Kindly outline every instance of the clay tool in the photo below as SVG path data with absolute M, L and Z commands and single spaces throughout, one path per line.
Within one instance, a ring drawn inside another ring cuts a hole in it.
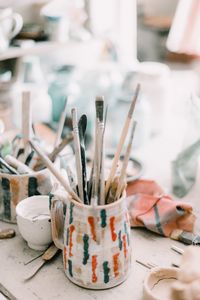
M 18 173 L 17 170 L 10 166 L 4 159 L 0 157 L 0 165 L 6 169 L 12 174 L 15 175 L 19 175 L 19 171 Z
M 136 88 L 135 96 L 134 96 L 129 109 L 128 114 L 125 121 L 123 129 L 121 134 L 119 143 L 113 160 L 111 168 L 110 173 L 106 182 L 105 193 L 105 197 L 107 197 L 108 191 L 113 178 L 114 178 L 117 166 L 120 156 L 125 140 L 129 129 L 133 114 L 135 106 L 139 93 L 140 89 L 140 85 L 138 84 Z
M 37 263 L 24 280 L 26 281 L 31 279 L 41 268 L 46 262 L 51 260 L 60 250 L 53 244 L 44 252 L 45 253 L 41 256 L 41 260 L 39 257 Z
M 34 172 L 33 170 L 26 165 L 20 161 L 18 160 L 14 157 L 10 155 L 6 155 L 5 157 L 5 161 L 11 166 L 15 168 L 19 174 L 33 174 Z
M 174 245 L 171 245 L 171 249 L 179 254 L 183 255 L 184 251 L 184 250 Z
M 134 120 L 133 125 L 131 132 L 129 141 L 126 152 L 124 156 L 121 172 L 120 174 L 118 187 L 116 192 L 115 201 L 118 200 L 122 193 L 126 176 L 126 171 L 128 164 L 131 152 L 133 139 L 134 137 L 135 130 L 136 126 L 136 122 Z
M 86 161 L 85 148 L 85 144 L 84 139 L 87 126 L 87 117 L 86 115 L 82 115 L 78 123 L 79 134 L 80 144 L 81 157 L 82 169 L 82 180 L 83 188 L 84 200 L 84 204 L 89 204 L 87 189 L 87 176 Z
M 68 177 L 69 183 L 73 191 L 77 193 L 77 189 L 76 188 L 77 185 L 75 180 L 74 175 L 70 167 L 68 166 L 67 165 L 66 170 Z
M 78 196 L 71 188 L 66 181 L 62 176 L 59 171 L 58 171 L 54 165 L 50 160 L 43 152 L 37 144 L 31 140 L 29 142 L 33 149 L 35 150 L 42 160 L 44 164 L 52 173 L 55 177 L 65 189 L 73 199 L 79 202 L 82 202 L 80 198 Z
M 15 235 L 15 230 L 13 229 L 8 228 L 6 229 L 0 229 L 0 239 L 4 239 L 13 238 Z
M 82 202 L 84 203 L 83 186 L 82 175 L 82 171 L 81 152 L 80 145 L 79 132 L 77 120 L 77 112 L 75 108 L 73 108 L 71 112 L 72 114 L 72 121 L 73 131 L 74 141 L 75 159 L 76 168 L 77 178 L 78 188 L 79 192 L 79 196 Z
M 56 137 L 54 147 L 57 147 L 58 146 L 60 142 L 63 129 L 66 117 L 67 111 L 67 102 L 68 102 L 66 98 L 65 103 L 65 104 L 63 112 L 61 114 L 58 126 Z

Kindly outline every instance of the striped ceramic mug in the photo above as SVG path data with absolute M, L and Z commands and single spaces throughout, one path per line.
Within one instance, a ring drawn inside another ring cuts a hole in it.
M 114 203 L 102 206 L 91 206 L 82 204 L 66 196 L 55 194 L 50 197 L 51 207 L 52 229 L 53 239 L 56 246 L 63 250 L 63 256 L 64 270 L 67 277 L 74 283 L 80 286 L 91 289 L 104 289 L 113 287 L 123 282 L 128 276 L 131 265 L 130 225 L 129 222 L 129 217 L 126 205 L 126 199 L 124 196 Z
M 4 173 L 0 173 L 0 219 L 7 222 L 16 223 L 16 211 L 15 209 L 17 204 L 22 200 L 29 197 L 36 195 L 48 195 L 52 189 L 52 185 L 49 172 L 46 168 L 43 170 L 39 171 L 32 174 L 12 175 Z

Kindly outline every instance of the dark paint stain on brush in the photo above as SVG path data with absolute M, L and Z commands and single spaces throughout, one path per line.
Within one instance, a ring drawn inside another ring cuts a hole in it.
M 10 208 L 11 202 L 10 204 L 11 198 L 10 187 L 10 183 L 9 179 L 5 178 L 2 178 L 2 182 L 3 196 L 4 212 L 4 214 L 5 218 L 10 219 L 11 219 L 11 206 Z

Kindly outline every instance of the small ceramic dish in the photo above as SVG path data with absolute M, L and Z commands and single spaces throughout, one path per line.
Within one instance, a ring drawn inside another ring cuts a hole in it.
M 161 267 L 158 267 L 154 268 L 150 271 L 145 279 L 144 284 L 144 292 L 143 299 L 146 300 L 171 300 L 171 287 L 173 283 L 177 280 L 177 268 L 172 267 L 166 268 Z
M 22 236 L 27 242 L 29 247 L 35 250 L 39 250 L 41 251 L 45 250 L 52 241 L 51 228 L 50 220 L 49 203 L 49 196 L 33 196 L 23 200 L 16 206 L 17 220 L 18 227 L 20 232 Z

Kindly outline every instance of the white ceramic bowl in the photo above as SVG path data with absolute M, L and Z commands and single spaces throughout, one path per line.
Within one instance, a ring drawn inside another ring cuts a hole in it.
M 51 228 L 50 220 L 49 203 L 49 197 L 40 195 L 38 196 L 34 196 L 27 198 L 23 200 L 16 206 L 17 220 L 18 227 L 20 232 L 22 236 L 27 242 L 29 247 L 35 250 L 41 250 L 41 251 L 45 250 L 52 241 Z

